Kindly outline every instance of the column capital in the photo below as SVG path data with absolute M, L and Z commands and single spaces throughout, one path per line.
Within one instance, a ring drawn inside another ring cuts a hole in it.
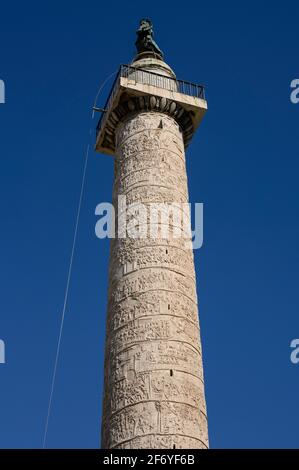
M 155 112 L 162 112 L 171 116 L 177 121 L 181 128 L 183 135 L 185 147 L 189 144 L 196 129 L 199 125 L 207 109 L 203 86 L 176 79 L 174 73 L 166 63 L 159 59 L 146 57 L 137 59 L 134 65 L 121 65 L 105 106 L 105 110 L 97 126 L 97 138 L 95 148 L 98 152 L 115 155 L 115 131 L 119 123 L 133 113 L 148 111 Z M 159 66 L 159 73 L 154 72 Z

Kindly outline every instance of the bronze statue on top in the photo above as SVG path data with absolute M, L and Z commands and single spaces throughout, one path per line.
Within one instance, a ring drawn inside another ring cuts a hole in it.
M 154 33 L 153 32 L 153 27 L 152 22 L 148 19 L 141 19 L 139 28 L 137 31 L 137 39 L 135 43 L 138 53 L 151 52 L 159 56 L 159 58 L 163 59 L 163 53 L 159 47 L 156 43 L 153 38 Z

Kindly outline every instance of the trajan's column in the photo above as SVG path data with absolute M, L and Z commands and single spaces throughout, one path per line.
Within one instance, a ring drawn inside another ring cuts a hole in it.
M 186 239 L 190 234 L 167 209 L 172 205 L 184 208 L 181 204 L 189 202 L 185 161 L 185 151 L 207 108 L 203 88 L 185 81 L 177 80 L 173 70 L 163 61 L 163 55 L 153 38 L 152 22 L 142 19 L 137 35 L 137 54 L 131 65 L 121 66 L 108 99 L 97 129 L 96 151 L 114 155 L 114 177 L 113 202 L 117 215 L 116 232 L 125 219 L 130 224 L 134 218 L 140 216 L 140 203 L 148 210 L 154 204 L 162 209 L 157 219 L 149 219 L 148 211 L 135 228 L 144 234 L 139 237 L 121 234 L 111 240 L 108 310 L 106 328 L 105 374 L 102 427 L 102 448 L 166 448 L 208 448 L 207 418 L 204 391 L 203 372 L 193 251 L 187 246 Z M 134 205 L 138 209 L 126 212 L 118 196 L 125 197 L 126 206 Z M 167 237 L 163 231 L 169 220 L 170 227 Z M 145 235 L 142 226 L 150 226 Z M 184 236 L 177 237 L 180 230 Z

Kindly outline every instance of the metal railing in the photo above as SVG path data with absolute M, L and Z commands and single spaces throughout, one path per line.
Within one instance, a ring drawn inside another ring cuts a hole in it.
M 205 99 L 204 88 L 202 85 L 195 84 L 187 81 L 182 80 L 178 80 L 174 78 L 146 70 L 127 65 L 121 65 L 120 70 L 120 76 L 124 77 L 136 82 L 136 83 L 140 83 L 158 87 L 171 91 L 175 91 L 184 94 L 195 97 Z
M 198 98 L 205 99 L 205 93 L 204 86 L 196 84 L 186 81 L 173 78 L 146 70 L 137 68 L 129 65 L 121 65 L 113 84 L 104 108 L 107 112 L 110 108 L 119 84 L 120 76 L 136 83 L 144 84 L 161 88 L 167 90 L 180 93 Z M 100 130 L 104 114 L 102 114 L 97 126 L 97 132 Z

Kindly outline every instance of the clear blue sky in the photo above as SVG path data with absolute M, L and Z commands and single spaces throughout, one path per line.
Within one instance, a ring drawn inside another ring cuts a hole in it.
M 299 365 L 290 363 L 290 340 L 299 337 L 299 302 L 298 295 L 299 261 L 299 187 L 298 183 L 299 163 L 298 138 L 299 106 L 290 103 L 290 81 L 298 76 L 298 2 L 198 2 L 151 1 L 146 8 L 140 1 L 28 2 L 1 3 L 1 48 L 0 77 L 6 84 L 6 105 L 0 105 L 0 190 L 1 238 L 0 249 L 0 338 L 6 342 L 7 365 L 0 365 L 0 447 L 41 447 L 59 327 L 85 150 L 91 125 L 91 107 L 99 85 L 122 63 L 132 61 L 136 31 L 140 17 L 152 17 L 158 43 L 179 78 L 206 84 L 209 110 L 187 153 L 191 201 L 205 204 L 204 247 L 195 254 L 199 297 L 211 447 L 298 447 L 298 407 Z M 99 441 L 103 368 L 103 350 L 107 280 L 108 242 L 96 240 L 94 208 L 99 202 L 111 200 L 113 161 L 111 157 L 91 153 L 75 258 L 47 444 L 51 447 L 98 447 Z

